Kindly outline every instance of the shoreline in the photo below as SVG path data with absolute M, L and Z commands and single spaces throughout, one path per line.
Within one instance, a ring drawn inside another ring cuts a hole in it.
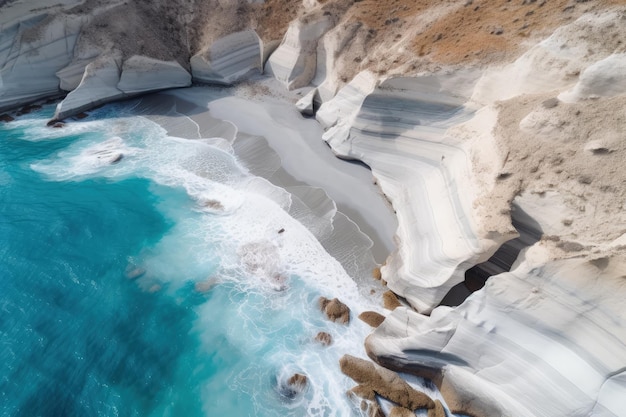
M 303 117 L 291 103 L 275 96 L 271 90 L 247 98 L 242 89 L 205 86 L 196 86 L 188 88 L 162 91 L 141 97 L 140 107 L 153 112 L 157 107 L 162 113 L 175 107 L 177 115 L 173 114 L 162 117 L 150 117 L 173 135 L 191 139 L 225 134 L 232 143 L 238 158 L 253 174 L 263 177 L 279 187 L 287 189 L 302 186 L 322 189 L 336 206 L 337 212 L 342 213 L 353 222 L 361 233 L 371 240 L 371 252 L 376 264 L 382 264 L 395 248 L 393 239 L 398 225 L 393 209 L 377 186 L 369 168 L 364 165 L 343 160 L 337 157 L 322 139 L 323 129 L 316 120 Z M 263 138 L 251 155 L 244 156 L 237 145 L 248 137 Z M 186 118 L 194 128 L 182 127 L 180 122 L 175 121 L 176 117 Z M 232 124 L 234 129 L 215 126 L 224 122 Z M 264 166 L 266 162 L 279 165 L 269 170 Z M 274 155 L 278 157 L 279 161 L 272 161 Z M 269 85 L 274 80 L 267 79 Z

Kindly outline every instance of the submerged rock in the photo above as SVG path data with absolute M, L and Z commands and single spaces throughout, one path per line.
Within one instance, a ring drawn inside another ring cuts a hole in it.
M 284 397 L 289 399 L 293 399 L 300 394 L 305 390 L 308 384 L 308 380 L 307 376 L 299 373 L 295 373 L 285 383 L 281 383 L 279 387 L 279 393 Z
M 126 269 L 125 271 L 125 275 L 127 279 L 133 280 L 138 278 L 142 276 L 146 273 L 146 270 L 140 267 L 132 266 L 134 265 L 129 265 Z
M 316 341 L 325 346 L 328 346 L 332 344 L 332 337 L 329 333 L 325 332 L 318 332 L 315 338 Z
M 336 298 L 330 300 L 324 297 L 319 297 L 319 306 L 321 310 L 325 313 L 330 320 L 334 322 L 338 322 L 344 324 L 348 324 L 350 320 L 350 309 L 343 303 Z

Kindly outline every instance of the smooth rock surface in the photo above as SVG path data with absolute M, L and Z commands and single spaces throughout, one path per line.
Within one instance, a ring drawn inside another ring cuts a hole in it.
M 298 20 L 292 22 L 279 47 L 272 54 L 265 66 L 265 71 L 272 75 L 289 89 L 294 89 L 306 86 L 315 76 L 316 66 L 316 50 L 318 41 L 332 26 L 332 19 L 326 15 L 312 16 L 308 21 Z
M 72 59 L 74 46 L 82 26 L 87 18 L 83 16 L 62 16 L 48 17 L 44 14 L 30 15 L 30 17 L 0 31 L 0 111 L 55 94 L 59 93 L 59 80 L 56 76 L 56 72 L 67 66 Z
M 121 64 L 121 58 L 118 56 L 103 56 L 86 66 L 83 77 L 79 86 L 69 93 L 63 101 L 58 104 L 53 119 L 60 120 L 76 114 L 94 107 L 100 104 L 115 100 L 126 96 L 123 92 L 116 87 L 120 80 Z
M 123 62 L 121 77 L 117 88 L 127 94 L 135 94 L 160 90 L 162 89 L 184 87 L 191 85 L 191 75 L 178 63 L 174 61 L 163 61 L 143 56 L 134 55 Z
M 395 237 L 399 248 L 382 270 L 390 289 L 404 297 L 420 311 L 428 311 L 442 299 L 452 286 L 462 281 L 465 270 L 495 249 L 498 243 L 508 239 L 509 235 L 483 232 L 475 222 L 472 201 L 471 166 L 464 143 L 453 137 L 446 137 L 446 130 L 470 118 L 473 112 L 463 105 L 465 99 L 446 89 L 448 85 L 455 85 L 453 77 L 391 78 L 369 92 L 373 84 L 367 73 L 340 91 L 336 98 L 324 104 L 316 116 L 321 123 L 331 127 L 323 137 L 340 156 L 364 161 L 370 168 L 396 212 L 400 225 Z
M 584 416 L 593 415 L 624 415 L 623 394 L 626 390 L 624 371 L 626 360 L 626 315 L 620 303 L 625 294 L 622 272 L 626 261 L 623 257 L 606 258 L 590 261 L 574 259 L 544 263 L 545 250 L 537 248 L 526 253 L 526 259 L 514 271 L 492 277 L 482 291 L 474 293 L 464 304 L 454 310 L 444 307 L 435 309 L 429 319 L 404 308 L 397 308 L 367 340 L 366 344 L 370 354 L 381 362 L 405 368 L 417 373 L 432 376 L 433 369 L 442 369 L 443 381 L 439 385 L 450 408 L 477 415 L 527 416 L 550 415 Z M 554 390 L 545 387 L 559 387 Z
M 246 78 L 251 73 L 262 70 L 263 43 L 256 33 L 250 30 L 230 34 L 217 40 L 209 45 L 206 49 L 194 55 L 190 60 L 193 79 L 201 82 L 222 84 L 229 85 Z

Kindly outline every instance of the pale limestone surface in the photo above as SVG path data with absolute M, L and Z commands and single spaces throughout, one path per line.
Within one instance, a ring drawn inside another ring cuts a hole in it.
M 142 56 L 134 55 L 124 61 L 120 78 L 117 88 L 127 94 L 135 94 L 159 90 L 166 88 L 171 88 L 186 87 L 191 85 L 191 76 L 177 61 L 164 61 Z
M 250 73 L 262 71 L 262 62 L 263 44 L 256 32 L 249 30 L 230 34 L 217 40 L 191 58 L 190 63 L 194 80 L 203 82 L 229 85 L 246 78 Z
M 26 19 L 13 25 L 1 28 L 0 33 L 0 111 L 48 96 L 53 95 L 59 92 L 59 81 L 55 73 L 69 64 L 72 58 L 73 50 L 81 27 L 87 18 L 83 16 L 62 16 L 47 18 L 45 14 L 32 14 Z
M 306 21 L 298 20 L 291 23 L 280 45 L 270 57 L 265 66 L 265 71 L 281 82 L 289 89 L 294 89 L 303 87 L 310 83 L 315 75 L 317 66 L 316 53 L 318 41 L 332 26 L 332 19 L 326 15 L 318 15 Z
M 124 97 L 124 92 L 117 88 L 120 79 L 121 67 L 121 58 L 118 56 L 103 56 L 86 66 L 81 82 L 74 90 L 69 93 L 63 101 L 58 104 L 55 112 L 54 119 L 61 120 L 69 116 L 76 114 L 94 107 L 100 104 L 112 101 Z

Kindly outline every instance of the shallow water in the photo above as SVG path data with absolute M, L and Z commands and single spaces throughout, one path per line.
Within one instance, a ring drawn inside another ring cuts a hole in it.
M 0 416 L 248 416 L 357 415 L 343 393 L 353 384 L 339 373 L 338 359 L 344 352 L 363 356 L 362 342 L 369 329 L 357 321 L 347 327 L 327 322 L 317 308 L 318 296 L 341 297 L 356 313 L 369 307 L 339 263 L 329 256 L 307 229 L 286 214 L 291 202 L 290 194 L 249 173 L 235 159 L 228 143 L 218 138 L 191 141 L 168 136 L 163 128 L 144 118 L 133 115 L 128 105 L 106 106 L 84 121 L 74 122 L 61 129 L 45 128 L 45 122 L 54 110 L 50 107 L 0 127 L 0 344 Z M 286 398 L 282 385 L 296 371 L 309 376 L 308 388 L 294 398 Z M 326 349 L 313 341 L 318 330 L 332 333 L 336 343 Z

